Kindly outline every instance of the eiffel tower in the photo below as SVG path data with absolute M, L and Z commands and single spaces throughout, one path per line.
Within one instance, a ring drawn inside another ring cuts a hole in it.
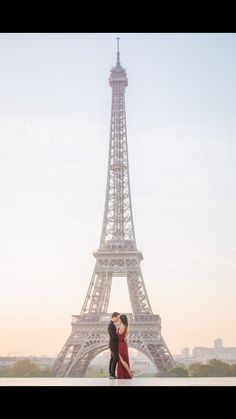
M 133 313 L 126 313 L 129 320 L 129 336 L 128 345 L 143 353 L 149 358 L 156 368 L 158 376 L 165 375 L 169 368 L 176 364 L 161 334 L 161 320 L 159 315 L 153 313 L 145 286 L 140 265 L 143 256 L 141 252 L 137 250 L 132 212 L 129 173 L 125 103 L 125 89 L 128 84 L 126 72 L 120 63 L 119 38 L 117 38 L 117 61 L 110 74 L 109 83 L 112 89 L 112 102 L 108 166 L 104 215 L 99 248 L 94 254 L 96 261 L 90 284 L 80 315 L 72 315 L 72 331 L 54 364 L 52 370 L 56 376 L 62 376 L 83 377 L 90 363 L 99 353 L 108 349 L 108 337 L 107 326 L 112 314 L 107 314 L 111 287 L 113 277 L 127 277 L 128 289 Z

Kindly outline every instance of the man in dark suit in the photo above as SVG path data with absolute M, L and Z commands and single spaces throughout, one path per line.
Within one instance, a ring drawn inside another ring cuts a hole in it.
M 112 315 L 112 318 L 110 322 L 108 327 L 109 339 L 109 347 L 111 352 L 111 356 L 109 366 L 109 378 L 114 379 L 116 378 L 115 373 L 116 367 L 118 360 L 118 335 L 117 337 L 115 322 L 116 324 L 119 319 L 119 313 L 115 311 Z

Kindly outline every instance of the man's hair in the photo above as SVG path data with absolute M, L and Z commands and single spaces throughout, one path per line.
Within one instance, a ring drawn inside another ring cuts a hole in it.
M 113 312 L 112 317 L 112 318 L 115 317 L 119 316 L 121 314 L 117 312 Z

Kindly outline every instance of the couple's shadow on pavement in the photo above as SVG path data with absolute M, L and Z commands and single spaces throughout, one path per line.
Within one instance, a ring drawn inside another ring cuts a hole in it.
M 111 386 L 129 386 L 133 384 L 134 383 L 134 379 L 116 379 L 112 380 L 109 380 L 110 387 Z

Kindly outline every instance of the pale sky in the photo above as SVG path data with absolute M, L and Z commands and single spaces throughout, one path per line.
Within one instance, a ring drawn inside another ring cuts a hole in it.
M 121 64 L 126 68 L 129 84 L 126 90 L 126 103 L 131 189 L 136 239 L 144 258 L 141 264 L 147 290 L 154 313 L 160 314 L 162 321 L 162 334 L 171 352 L 176 355 L 184 346 L 212 346 L 214 338 L 221 337 L 226 346 L 236 346 L 236 123 L 236 34 L 114 34 L 0 34 L 0 319 L 0 355 L 57 355 L 71 331 L 71 314 L 79 314 L 89 285 L 95 262 L 92 252 L 97 249 L 101 231 L 105 197 L 111 102 L 111 89 L 108 82 L 110 69 L 115 63 L 116 36 L 120 36 Z M 109 310 L 131 312 L 126 282 L 121 278 L 114 278 Z

